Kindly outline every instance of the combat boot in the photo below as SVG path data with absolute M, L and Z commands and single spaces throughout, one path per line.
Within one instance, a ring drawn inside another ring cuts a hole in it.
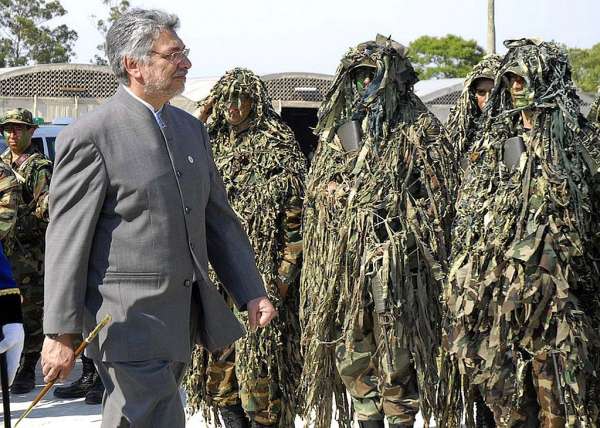
M 384 421 L 382 420 L 359 420 L 358 423 L 360 428 L 384 428 Z
M 226 406 L 219 409 L 225 428 L 249 428 L 250 424 L 248 419 L 241 405 L 237 403 L 236 405 Z
M 92 360 L 82 355 L 81 357 L 82 363 L 82 373 L 80 378 L 68 385 L 55 388 L 54 391 L 54 396 L 58 398 L 65 399 L 81 398 L 85 397 L 92 387 L 96 378 L 98 377 L 95 367 Z
M 91 388 L 85 396 L 85 403 L 91 405 L 101 404 L 103 399 L 105 388 L 101 379 L 100 376 L 97 375 L 93 384 Z
M 10 390 L 12 394 L 25 394 L 31 391 L 35 388 L 35 369 L 41 353 L 35 352 L 33 353 L 29 353 L 23 354 L 20 365 Z

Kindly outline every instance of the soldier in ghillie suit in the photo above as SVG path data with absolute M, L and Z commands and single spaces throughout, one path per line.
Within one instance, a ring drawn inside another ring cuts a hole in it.
M 588 114 L 588 120 L 599 126 L 600 126 L 600 95 L 598 95 L 594 102 L 592 104 L 590 110 Z
M 301 280 L 301 314 L 304 367 L 299 392 L 305 402 L 303 414 L 318 427 L 329 427 L 332 419 L 332 400 L 335 395 L 340 426 L 351 426 L 351 417 L 345 398 L 345 388 L 349 392 L 361 427 L 383 427 L 385 417 L 391 427 L 411 427 L 420 408 L 429 419 L 433 405 L 437 376 L 435 363 L 439 343 L 441 282 L 446 258 L 446 232 L 450 217 L 451 154 L 439 122 L 412 91 L 418 77 L 405 54 L 404 47 L 385 37 L 379 35 L 376 40 L 360 44 L 343 57 L 334 81 L 319 111 L 316 131 L 321 137 L 308 178 L 303 220 L 304 262 Z
M 500 66 L 502 58 L 497 55 L 488 55 L 478 63 L 466 77 L 464 83 L 464 88 L 458 100 L 450 112 L 446 127 L 458 169 L 457 174 L 459 178 L 463 176 L 465 167 L 468 163 L 467 155 L 472 144 L 479 136 L 483 123 L 483 110 L 488 100 L 494 85 L 495 78 Z M 445 401 L 458 411 L 450 411 L 450 419 L 445 421 L 451 425 L 458 422 L 453 420 L 456 414 L 460 412 L 459 407 L 463 405 L 460 387 L 460 376 L 451 356 L 444 355 L 451 360 L 444 360 L 447 364 L 443 365 L 443 370 L 448 370 L 448 380 L 454 379 L 454 383 L 449 381 L 447 385 L 454 385 L 456 394 L 440 394 L 440 400 Z M 474 389 L 471 394 L 467 394 L 467 405 L 471 405 L 475 400 L 476 410 L 476 427 L 494 427 L 493 414 L 486 405 L 478 390 Z M 447 405 L 441 402 L 440 407 Z
M 472 145 L 468 156 L 469 164 L 459 192 L 452 235 L 452 253 L 447 292 L 448 318 L 445 342 L 457 360 L 465 383 L 465 391 L 477 386 L 494 413 L 496 424 L 501 427 L 537 425 L 537 420 L 542 427 L 597 426 L 599 396 L 597 388 L 600 275 L 598 271 L 600 210 L 598 179 L 600 150 L 595 132 L 579 113 L 580 101 L 576 95 L 566 52 L 556 44 L 523 39 L 504 42 L 509 50 L 503 60 L 485 114 L 482 137 Z
M 300 377 L 298 307 L 299 301 L 299 276 L 302 252 L 300 229 L 306 162 L 292 131 L 274 111 L 265 85 L 257 75 L 246 69 L 236 68 L 227 73 L 217 82 L 200 107 L 200 118 L 206 121 L 216 166 L 221 174 L 232 206 L 239 215 L 255 251 L 257 264 L 271 299 L 280 314 L 267 328 L 250 332 L 236 343 L 234 352 L 227 350 L 220 354 L 207 356 L 205 351 L 195 350 L 191 371 L 186 381 L 192 410 L 208 405 L 218 407 L 227 427 L 248 427 L 247 415 L 254 427 L 271 426 L 292 427 L 297 411 L 296 387 Z M 247 323 L 244 314 L 239 313 L 240 321 Z
M 10 391 L 17 394 L 29 392 L 35 387 L 35 367 L 39 358 L 42 344 L 44 338 L 42 329 L 43 309 L 43 268 L 46 226 L 48 221 L 48 196 L 50 180 L 52 173 L 52 164 L 31 142 L 32 134 L 37 126 L 33 121 L 32 113 L 25 109 L 19 108 L 5 113 L 0 122 L 8 147 L 1 157 L 4 162 L 11 167 L 21 185 L 18 206 L 18 216 L 14 232 L 6 240 L 5 250 L 13 269 L 14 276 L 21 293 L 23 301 L 22 305 L 25 333 L 25 342 L 21 364 Z
M 464 83 L 464 88 L 458 100 L 451 110 L 446 125 L 450 141 L 454 149 L 456 161 L 461 162 L 481 128 L 483 116 L 482 112 L 492 90 L 497 72 L 500 66 L 501 61 L 501 57 L 497 55 L 488 55 L 478 63 L 466 77 Z

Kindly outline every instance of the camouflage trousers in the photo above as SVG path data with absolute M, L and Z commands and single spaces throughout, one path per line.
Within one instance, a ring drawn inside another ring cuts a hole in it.
M 482 390 L 486 402 L 494 414 L 497 426 L 510 428 L 525 427 L 556 428 L 562 428 L 566 426 L 564 415 L 564 408 L 561 404 L 558 393 L 552 356 L 544 352 L 533 359 L 530 370 L 526 375 L 524 389 L 524 396 L 519 406 L 513 409 L 507 422 L 502 422 L 499 417 L 502 413 L 502 407 L 496 403 L 494 395 Z
M 34 353 L 40 353 L 44 339 L 43 328 L 43 310 L 44 302 L 43 298 L 44 294 L 43 280 L 43 276 L 36 274 L 16 274 L 16 280 L 20 290 L 22 298 L 22 306 L 25 336 L 23 354 Z
M 382 420 L 385 416 L 389 423 L 408 425 L 413 425 L 415 417 L 419 410 L 419 397 L 416 374 L 409 350 L 390 345 L 388 357 L 380 326 L 376 315 L 368 309 L 361 313 L 360 327 L 354 334 L 352 349 L 347 349 L 346 344 L 340 344 L 336 346 L 336 367 L 344 384 L 352 398 L 354 408 L 358 420 Z
M 207 368 L 207 394 L 212 402 L 219 407 L 225 407 L 241 403 L 244 410 L 255 422 L 268 426 L 277 424 L 281 410 L 281 400 L 277 385 L 272 382 L 266 374 L 250 378 L 240 386 L 238 382 L 235 363 L 235 352 L 225 351 L 224 353 L 211 355 Z

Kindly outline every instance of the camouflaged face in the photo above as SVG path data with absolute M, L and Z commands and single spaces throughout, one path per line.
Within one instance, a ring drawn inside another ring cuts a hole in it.
M 199 107 L 203 106 L 208 102 L 214 102 L 211 113 L 207 121 L 208 129 L 217 130 L 225 129 L 229 127 L 226 117 L 227 104 L 233 100 L 239 100 L 242 96 L 246 96 L 251 99 L 253 106 L 249 116 L 250 120 L 255 122 L 259 126 L 264 122 L 274 119 L 279 120 L 279 117 L 272 107 L 272 102 L 268 94 L 266 86 L 260 78 L 250 70 L 242 68 L 234 68 L 223 75 L 213 87 L 207 97 L 199 103 Z
M 29 110 L 22 108 L 18 108 L 12 110 L 6 111 L 5 114 L 1 116 L 0 121 L 0 127 L 7 124 L 11 123 L 22 124 L 32 126 L 37 126 L 33 120 L 32 114 Z
M 403 46 L 388 38 L 378 35 L 375 41 L 369 41 L 352 48 L 344 55 L 338 68 L 333 82 L 318 113 L 319 120 L 315 132 L 319 134 L 325 133 L 326 139 L 331 139 L 339 125 L 349 120 L 362 120 L 370 111 L 372 119 L 369 125 L 369 132 L 381 135 L 403 119 L 401 106 L 412 93 L 414 84 L 418 81 L 417 75 L 406 55 L 406 50 Z M 364 91 L 359 91 L 355 83 L 355 71 L 363 66 L 373 69 L 373 77 L 371 82 Z
M 470 143 L 475 137 L 477 131 L 481 124 L 482 113 L 479 109 L 475 96 L 475 82 L 481 78 L 487 78 L 495 81 L 502 59 L 499 55 L 489 55 L 479 62 L 466 77 L 464 83 L 464 88 L 460 96 L 455 105 L 450 112 L 446 127 L 450 135 L 450 140 L 454 148 L 456 159 L 461 160 L 470 147 Z
M 543 42 L 531 39 L 521 39 L 517 40 L 509 40 L 504 43 L 509 50 L 502 61 L 488 105 L 491 110 L 492 117 L 501 113 L 510 114 L 512 110 L 521 110 L 530 108 L 545 109 L 550 109 L 558 106 L 563 112 L 570 124 L 576 125 L 576 119 L 579 114 L 581 101 L 576 94 L 576 89 L 571 77 L 571 68 L 566 50 L 555 42 Z M 514 109 L 508 86 L 510 73 L 519 75 L 525 80 L 528 90 L 532 92 L 532 99 L 528 105 Z

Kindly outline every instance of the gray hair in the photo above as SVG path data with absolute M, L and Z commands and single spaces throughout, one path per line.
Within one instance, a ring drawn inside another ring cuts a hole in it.
M 112 69 L 118 81 L 126 85 L 129 85 L 129 78 L 124 65 L 124 58 L 128 57 L 140 62 L 146 62 L 154 42 L 162 31 L 175 31 L 179 26 L 179 19 L 176 15 L 157 10 L 148 10 L 136 8 L 129 10 L 113 23 L 106 36 L 106 53 Z

